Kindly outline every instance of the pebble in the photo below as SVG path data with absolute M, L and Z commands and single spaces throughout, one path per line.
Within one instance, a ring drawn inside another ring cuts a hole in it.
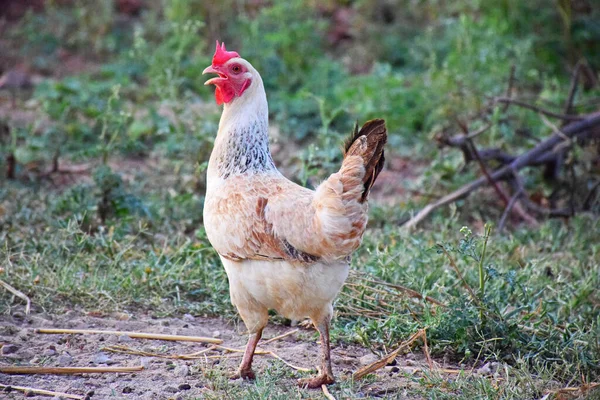
M 189 322 L 193 322 L 195 320 L 194 316 L 193 316 L 190 314 L 184 314 L 182 318 L 184 321 Z
M 359 360 L 360 364 L 364 365 L 368 365 L 378 360 L 378 358 L 376 355 L 372 354 L 367 354 L 359 358 Z
M 56 361 L 59 366 L 67 366 L 73 363 L 73 357 L 66 353 L 59 355 Z
M 142 367 L 145 369 L 148 369 L 153 361 L 152 358 L 148 357 L 143 357 L 140 362 Z
M 490 375 L 494 374 L 497 370 L 499 365 L 499 363 L 495 362 L 487 362 L 489 363 L 485 363 L 482 367 L 478 368 L 476 372 L 479 374 L 484 375 Z
M 189 375 L 189 367 L 186 365 L 180 365 L 176 367 L 174 371 L 175 375 L 181 377 L 185 377 Z
M 1 351 L 2 355 L 7 355 L 16 353 L 19 349 L 19 346 L 18 346 L 14 344 L 4 344 L 2 347 Z
M 95 364 L 105 364 L 109 365 L 117 363 L 116 362 L 112 360 L 109 356 L 102 352 L 97 354 L 94 358 L 92 362 Z
M 191 389 L 191 385 L 190 385 L 186 383 L 182 384 L 181 383 L 178 387 L 179 390 L 189 390 Z
M 25 314 L 19 311 L 17 311 L 12 314 L 13 318 L 20 320 L 24 319 L 25 318 Z
M 396 366 L 394 366 L 391 368 L 391 372 L 394 373 L 398 373 L 400 370 L 400 368 Z
M 133 340 L 130 336 L 126 335 L 120 335 L 118 338 L 118 342 L 132 342 Z
M 57 353 L 55 349 L 49 348 L 45 350 L 44 350 L 42 354 L 44 356 L 48 357 L 55 356 Z
M 219 338 L 221 336 L 221 332 L 217 330 L 218 331 L 214 331 L 212 335 L 215 338 Z
M 133 393 L 134 389 L 128 386 L 127 386 L 123 388 L 122 393 L 126 394 Z

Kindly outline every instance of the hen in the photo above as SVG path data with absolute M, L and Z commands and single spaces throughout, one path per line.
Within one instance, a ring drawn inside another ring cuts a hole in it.
M 285 317 L 296 320 L 309 317 L 320 334 L 322 362 L 318 377 L 299 381 L 301 385 L 313 388 L 334 382 L 330 356 L 329 326 L 333 311 L 332 303 L 348 275 L 351 254 L 360 244 L 367 222 L 367 201 L 370 190 L 383 166 L 387 135 L 384 120 L 370 120 L 360 130 L 356 128 L 346 145 L 342 167 L 313 191 L 287 180 L 277 169 L 270 154 L 268 132 L 268 104 L 261 76 L 250 63 L 218 43 L 212 62 L 203 72 L 218 74 L 204 84 L 216 86 L 216 102 L 224 106 L 207 171 L 207 188 L 204 209 L 204 224 L 209 241 L 219 254 L 229 280 L 231 301 L 237 308 L 250 334 L 243 359 L 235 377 L 254 379 L 251 366 L 254 352 L 268 319 L 268 310 L 273 309 Z

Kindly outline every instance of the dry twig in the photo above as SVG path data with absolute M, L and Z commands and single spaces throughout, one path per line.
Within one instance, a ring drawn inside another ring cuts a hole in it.
M 82 400 L 86 398 L 84 396 L 66 393 L 28 387 L 8 385 L 0 384 L 0 388 L 14 390 L 24 392 L 25 394 L 32 393 L 37 395 L 52 396 L 71 399 Z
M 298 329 L 294 329 L 292 330 L 280 335 L 267 340 L 261 343 L 263 345 L 268 344 L 286 337 L 298 332 L 300 330 Z
M 412 289 L 400 285 L 374 279 L 371 279 L 360 276 L 358 278 L 366 282 L 380 285 L 389 287 L 405 293 L 411 297 L 416 298 L 427 301 L 442 307 L 446 307 L 446 305 L 439 301 L 429 296 L 423 296 L 418 292 Z
M 322 390 L 325 397 L 329 400 L 336 400 L 334 396 L 330 393 L 326 385 L 322 384 L 324 385 L 321 385 Z
M 35 367 L 13 366 L 7 366 L 9 367 L 2 366 L 0 369 L 0 373 L 13 374 L 69 374 L 67 375 L 86 373 L 122 373 L 135 372 L 143 370 L 143 366 L 127 367 Z
M 198 359 L 203 358 L 201 355 L 216 349 L 216 346 L 212 346 L 206 349 L 196 352 L 188 354 L 184 354 L 168 355 L 163 354 L 132 349 L 126 346 L 115 345 L 115 346 L 104 347 L 100 350 L 116 353 L 135 355 L 143 356 L 148 357 L 153 357 L 169 359 L 181 359 L 185 360 Z
M 371 373 L 384 367 L 393 361 L 398 355 L 402 351 L 406 349 L 416 341 L 417 339 L 425 337 L 425 329 L 420 329 L 407 340 L 400 345 L 397 349 L 380 359 L 354 372 L 352 376 L 353 380 L 358 380 Z
M 25 314 L 28 315 L 30 314 L 31 302 L 28 296 L 27 296 L 23 293 L 17 289 L 5 282 L 1 280 L 0 281 L 0 285 L 4 287 L 7 290 L 12 293 L 16 296 L 22 299 L 26 302 Z
M 40 328 L 35 330 L 35 333 L 46 334 L 96 334 L 119 335 L 129 336 L 133 338 L 159 340 L 174 341 L 180 341 L 199 342 L 215 344 L 221 344 L 223 341 L 219 339 L 193 336 L 172 335 L 124 331 L 95 330 L 73 329 L 45 329 Z
M 543 114 L 547 116 L 570 121 L 578 121 L 583 119 L 582 117 L 575 115 L 569 115 L 557 113 L 553 112 L 531 104 L 526 103 L 522 101 L 515 99 L 503 97 L 499 97 L 494 99 L 495 103 L 512 104 Z

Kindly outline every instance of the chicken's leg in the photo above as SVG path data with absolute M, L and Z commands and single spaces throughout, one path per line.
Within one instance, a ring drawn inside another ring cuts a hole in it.
M 330 354 L 330 337 L 329 333 L 330 317 L 327 317 L 315 325 L 320 335 L 321 359 L 321 367 L 318 376 L 306 379 L 300 379 L 298 382 L 300 386 L 311 388 L 318 388 L 324 384 L 326 385 L 334 383 L 334 376 L 332 370 Z
M 237 379 L 241 378 L 245 379 L 254 380 L 255 378 L 255 374 L 251 367 L 255 350 L 259 341 L 261 338 L 263 329 L 261 328 L 256 332 L 250 334 L 249 338 L 244 354 L 243 358 L 237 373 L 236 373 L 230 378 Z

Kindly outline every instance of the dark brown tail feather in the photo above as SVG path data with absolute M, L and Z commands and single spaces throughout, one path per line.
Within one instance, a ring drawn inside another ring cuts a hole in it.
M 384 146 L 387 140 L 387 131 L 384 119 L 374 119 L 365 123 L 359 131 L 357 123 L 352 135 L 346 142 L 344 148 L 344 157 L 351 155 L 358 155 L 363 158 L 366 171 L 364 179 L 364 190 L 360 200 L 361 202 L 365 201 L 377 177 L 383 168 L 385 158 L 384 155 Z

